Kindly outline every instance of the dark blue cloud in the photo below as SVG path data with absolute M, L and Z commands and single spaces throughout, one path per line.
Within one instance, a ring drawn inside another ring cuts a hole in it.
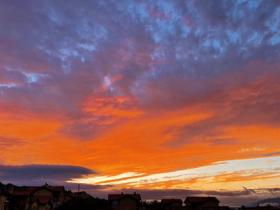
M 78 178 L 87 175 L 96 173 L 92 170 L 87 168 L 77 166 L 63 165 L 23 165 L 19 166 L 5 165 L 0 165 L 0 180 L 3 182 L 10 182 L 22 184 L 42 184 L 46 182 L 55 183 L 64 183 L 68 180 L 72 178 Z

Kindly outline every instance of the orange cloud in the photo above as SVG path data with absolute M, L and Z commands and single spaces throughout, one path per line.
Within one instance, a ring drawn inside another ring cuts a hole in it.
M 155 174 L 207 166 L 219 161 L 258 158 L 270 154 L 277 156 L 280 150 L 279 139 L 280 127 L 276 117 L 272 118 L 278 110 L 272 108 L 277 104 L 276 93 L 280 90 L 273 77 L 268 76 L 239 86 L 233 86 L 223 91 L 208 95 L 200 100 L 193 103 L 187 103 L 183 106 L 157 110 L 138 105 L 137 100 L 126 96 L 89 96 L 83 102 L 80 111 L 82 115 L 75 118 L 49 116 L 27 113 L 18 108 L 16 112 L 2 109 L 0 115 L 0 136 L 3 142 L 1 148 L 5 147 L 0 157 L 0 161 L 9 164 L 41 163 L 46 164 L 64 164 L 79 165 L 94 169 L 102 177 L 117 177 L 121 174 L 129 175 L 135 173 L 147 176 Z M 166 180 L 144 184 L 134 183 L 133 187 L 158 189 L 163 188 L 185 188 L 189 186 L 198 188 L 206 185 L 210 188 L 226 186 L 230 188 L 236 188 L 245 183 L 262 185 L 259 181 L 264 177 L 267 185 L 271 185 L 279 176 L 253 175 L 244 177 L 239 174 L 234 173 L 226 175 L 216 175 L 212 178 L 204 177 L 179 180 Z M 72 123 L 85 122 L 89 127 L 88 132 L 95 133 L 95 127 L 105 127 L 98 134 L 82 140 L 73 135 L 66 135 L 62 129 Z M 118 186 L 118 188 L 126 187 L 125 183 Z M 9 138 L 15 144 L 8 144 Z M 261 113 L 262 109 L 268 112 Z M 122 177 L 121 181 L 127 179 Z
M 136 104 L 130 98 L 122 96 L 110 97 L 99 97 L 93 96 L 88 98 L 84 104 L 83 109 L 84 112 L 97 116 L 101 116 L 106 117 L 121 119 L 122 118 L 134 118 L 144 113 L 139 108 L 135 107 Z
M 61 125 L 62 124 L 58 120 L 52 119 L 41 118 L 30 115 L 23 115 L 19 112 L 20 113 L 0 113 L 0 136 L 2 136 L 14 138 L 19 138 L 28 140 L 29 139 L 33 139 L 33 140 L 45 137 L 51 134 L 57 130 Z

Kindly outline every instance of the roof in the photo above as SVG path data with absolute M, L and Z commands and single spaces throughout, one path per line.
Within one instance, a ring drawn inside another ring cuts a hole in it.
M 161 202 L 163 204 L 172 204 L 177 203 L 182 204 L 182 200 L 180 199 L 162 199 Z
M 27 187 L 23 186 L 25 187 L 17 187 L 13 190 L 12 195 L 19 196 L 27 196 L 29 195 L 39 187 Z
M 93 197 L 84 191 L 80 191 L 82 192 L 76 192 L 72 194 L 74 197 L 84 199 L 89 199 L 93 198 Z
M 38 199 L 36 200 L 38 200 L 40 204 L 47 204 L 49 202 L 50 198 L 47 196 L 40 196 L 36 198 Z
M 48 184 L 47 188 L 54 192 L 61 192 L 65 191 L 65 190 L 64 186 L 49 186 Z
M 111 201 L 120 200 L 127 197 L 131 198 L 137 201 L 140 201 L 141 199 L 141 198 L 140 194 L 135 194 L 137 193 L 131 194 L 126 194 L 120 193 L 122 194 L 109 194 L 108 196 L 108 200 Z
M 219 200 L 215 197 L 188 197 L 185 199 L 185 203 L 191 203 L 197 205 L 205 203 L 209 201 L 211 201 L 218 202 L 219 204 Z
M 33 193 L 39 190 L 44 189 L 51 191 L 53 193 L 57 193 L 65 191 L 64 187 L 62 186 L 54 186 L 45 185 L 41 186 L 32 186 L 26 187 L 28 186 L 19 187 L 15 187 L 12 193 L 12 195 L 19 196 L 28 196 Z

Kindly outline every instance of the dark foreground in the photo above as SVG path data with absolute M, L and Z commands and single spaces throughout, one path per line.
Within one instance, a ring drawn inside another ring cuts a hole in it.
M 219 200 L 215 197 L 188 197 L 183 201 L 180 199 L 163 199 L 159 201 L 146 202 L 141 200 L 141 195 L 136 193 L 130 194 L 109 194 L 107 199 L 95 198 L 85 192 L 74 192 L 68 191 L 62 186 L 51 186 L 47 184 L 40 186 L 21 186 L 21 187 L 10 184 L 5 185 L 0 182 L 0 210 L 232 210 L 233 208 L 226 206 L 220 206 Z M 264 206 L 247 207 L 243 206 L 236 209 L 241 210 L 280 210 L 280 206 L 272 206 L 268 204 Z

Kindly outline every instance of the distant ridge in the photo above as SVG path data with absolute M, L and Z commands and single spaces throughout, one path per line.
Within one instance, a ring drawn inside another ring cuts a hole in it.
M 280 197 L 276 197 L 274 198 L 269 198 L 261 200 L 256 203 L 255 204 L 255 205 L 262 206 L 270 205 L 275 206 L 280 206 Z

